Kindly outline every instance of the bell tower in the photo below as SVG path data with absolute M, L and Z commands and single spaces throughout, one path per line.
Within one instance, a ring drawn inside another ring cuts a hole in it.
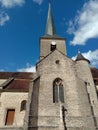
M 56 34 L 56 30 L 54 24 L 51 8 L 50 3 L 49 6 L 46 27 L 46 31 L 44 36 L 40 38 L 40 60 L 36 65 L 36 72 L 34 75 L 33 80 L 31 83 L 29 91 L 29 95 L 26 114 L 27 114 L 25 118 L 25 130 L 97 130 L 97 126 L 98 108 L 98 101 L 93 80 L 88 63 L 89 61 L 82 56 L 80 52 L 78 55 L 76 61 L 74 61 L 66 56 L 66 48 L 65 39 L 60 37 Z
M 45 35 L 40 38 L 40 59 L 42 59 L 46 56 L 51 52 L 55 50 L 56 49 L 60 51 L 61 52 L 66 55 L 66 47 L 65 42 L 66 42 L 64 38 L 61 37 L 56 34 L 56 29 L 54 23 L 53 17 L 51 9 L 51 6 L 49 2 L 48 13 L 47 17 L 46 28 Z

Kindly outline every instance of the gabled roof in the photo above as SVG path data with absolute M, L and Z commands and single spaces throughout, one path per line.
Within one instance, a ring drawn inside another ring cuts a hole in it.
M 52 51 L 44 57 L 44 58 L 37 62 L 37 64 L 38 64 L 45 59 L 54 52 L 57 51 L 62 55 L 66 57 L 72 61 L 75 62 L 73 60 L 68 57 L 63 53 L 57 49 L 56 49 Z
M 12 80 L 14 81 L 6 87 L 6 90 L 12 90 L 15 89 L 13 90 L 25 91 L 29 91 L 30 84 L 30 80 L 24 79 L 14 79 L 16 80 Z
M 6 81 L 0 85 L 1 90 L 0 91 L 11 91 L 18 92 L 16 91 L 21 92 L 28 92 L 29 90 L 30 84 L 33 78 L 33 73 L 23 72 L 0 72 L 0 79 L 6 79 Z
M 0 72 L 0 79 L 4 79 L 15 78 L 20 79 L 18 78 L 25 79 L 31 79 L 33 74 L 34 73 L 26 72 Z

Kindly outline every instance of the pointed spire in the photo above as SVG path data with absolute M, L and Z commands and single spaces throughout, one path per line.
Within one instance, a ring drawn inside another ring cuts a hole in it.
M 49 3 L 48 14 L 47 18 L 46 29 L 46 35 L 51 35 L 52 36 L 56 34 L 56 31 L 53 19 L 51 8 L 50 1 Z
M 77 57 L 75 61 L 84 60 L 88 62 L 89 63 L 91 62 L 83 56 L 80 52 L 79 50 L 78 53 Z

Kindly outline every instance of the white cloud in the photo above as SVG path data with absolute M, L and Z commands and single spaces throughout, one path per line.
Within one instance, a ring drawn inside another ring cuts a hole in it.
M 25 0 L 0 0 L 0 2 L 2 6 L 3 7 L 7 8 L 11 8 L 15 6 L 22 6 L 25 2 Z
M 19 72 L 36 72 L 36 67 L 32 65 L 31 65 L 28 63 L 27 63 L 25 68 L 21 68 L 16 70 Z
M 88 59 L 91 63 L 91 65 L 98 67 L 98 49 L 97 49 L 93 51 L 89 50 L 88 52 L 82 53 L 83 56 Z M 76 56 L 75 56 L 73 57 L 72 58 L 72 59 L 76 59 Z
M 1 6 L 7 8 L 11 8 L 15 6 L 22 6 L 25 2 L 25 0 L 0 0 L 0 2 Z M 10 18 L 8 14 L 3 11 L 1 12 L 0 13 L 0 26 L 6 25 L 5 24 L 6 22 L 10 20 Z
M 3 26 L 6 22 L 10 20 L 10 18 L 7 13 L 3 12 L 0 12 L 0 26 Z
M 69 24 L 68 33 L 74 34 L 74 37 L 72 41 L 71 40 L 71 44 L 76 45 L 85 45 L 87 40 L 91 38 L 98 38 L 98 0 L 90 0 L 86 3 L 85 3 L 81 11 L 79 12 L 78 13 L 75 18 L 75 19 L 70 21 Z
M 40 5 L 42 4 L 43 0 L 34 0 L 32 1 Z

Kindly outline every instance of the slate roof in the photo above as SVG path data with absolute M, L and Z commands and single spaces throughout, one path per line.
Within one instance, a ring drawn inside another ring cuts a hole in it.
M 25 79 L 16 79 L 12 81 L 6 88 L 6 90 L 13 90 L 13 89 L 17 91 L 17 90 L 22 91 L 29 91 L 30 81 L 31 80 Z
M 33 73 L 23 72 L 0 72 L 0 79 L 7 79 L 4 83 L 0 85 L 1 89 L 2 87 L 1 91 L 15 91 L 24 92 L 28 92 L 29 90 L 30 84 L 33 78 Z
M 90 63 L 90 61 L 84 57 L 81 53 L 78 53 L 76 60 L 76 61 L 83 60 L 88 61 L 86 62 Z
M 50 2 L 49 4 L 48 13 L 46 27 L 46 34 L 52 35 L 56 34 L 56 29 L 54 23 L 53 17 L 52 14 Z
M 46 31 L 44 36 L 41 37 L 43 38 L 54 38 L 63 39 L 61 37 L 57 35 L 55 26 L 53 17 L 50 3 L 49 4 L 48 13 L 47 18 L 46 27 Z

